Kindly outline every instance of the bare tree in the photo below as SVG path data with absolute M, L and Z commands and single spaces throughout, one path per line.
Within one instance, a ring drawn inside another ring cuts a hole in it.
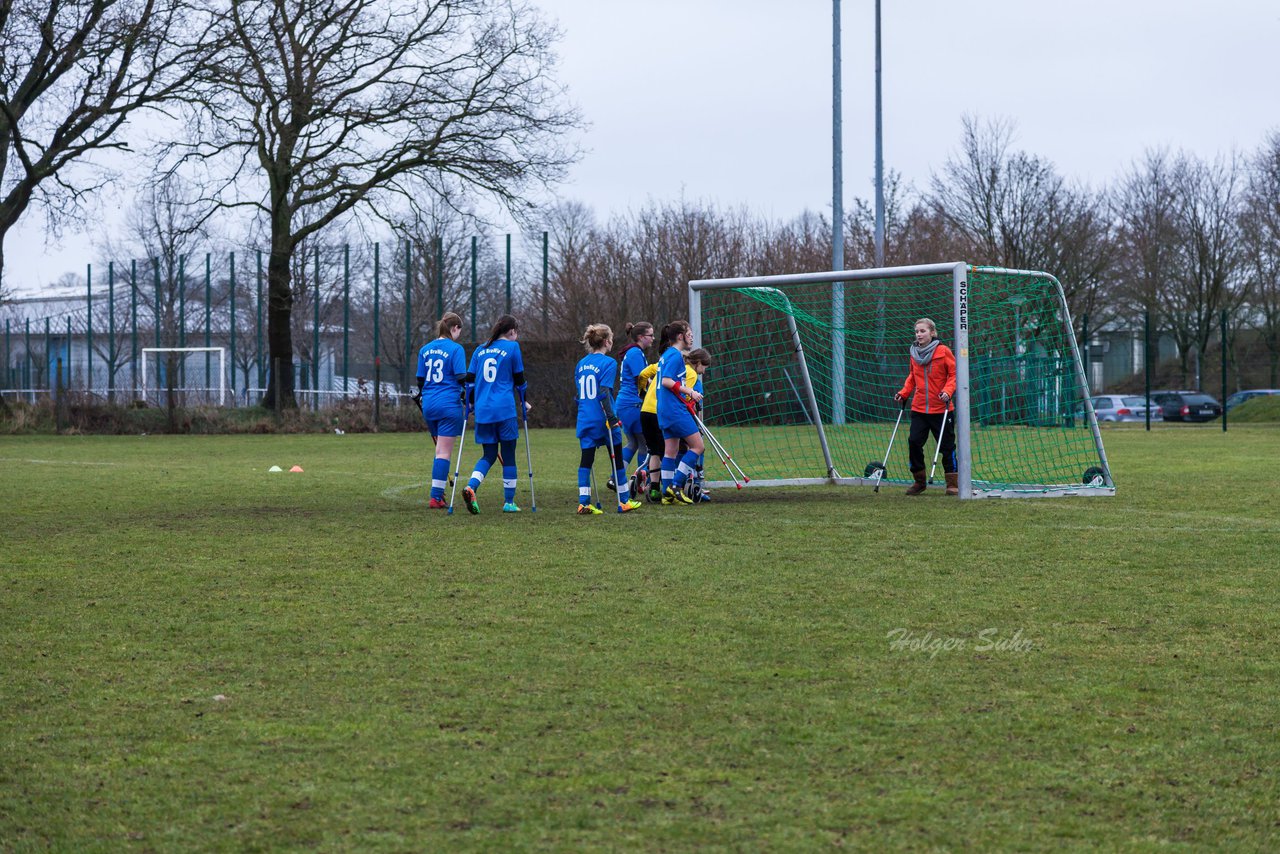
M 965 256 L 976 262 L 1018 269 L 1042 270 L 1054 274 L 1062 282 L 1070 312 L 1075 318 L 1102 309 L 1108 267 L 1112 262 L 1111 234 L 1103 203 L 1086 189 L 1069 185 L 1051 163 L 1039 157 L 1013 149 L 1013 124 L 995 120 L 981 126 L 974 118 L 965 117 L 960 155 L 947 161 L 940 175 L 933 176 L 931 206 L 938 217 L 958 237 Z
M 1257 330 L 1268 355 L 1269 385 L 1275 387 L 1280 384 L 1280 131 L 1271 133 L 1255 155 L 1250 166 L 1242 229 L 1249 282 L 1249 298 L 1245 313 L 1245 322 Z
M 61 217 L 77 209 L 85 197 L 100 187 L 106 176 L 99 171 L 72 168 L 96 152 L 127 149 L 121 130 L 134 114 L 146 108 L 159 108 L 184 90 L 212 43 L 205 34 L 213 16 L 179 0 L 0 0 L 0 277 L 4 267 L 3 238 L 34 201 L 41 202 L 55 230 Z
M 551 78 L 557 31 L 515 0 L 353 0 L 340 4 L 310 0 L 230 0 L 226 22 L 228 42 L 206 84 L 196 126 L 211 132 L 187 145 L 183 156 L 231 164 L 217 195 L 224 205 L 248 205 L 263 214 L 270 228 L 268 334 L 272 364 L 292 365 L 290 261 L 302 241 L 358 208 L 373 213 L 435 197 L 454 198 L 472 191 L 486 194 L 515 209 L 528 189 L 559 179 L 576 154 L 560 144 L 560 133 L 577 125 L 577 116 Z M 279 382 L 282 405 L 294 406 L 291 369 L 270 377 L 267 402 Z
M 1188 380 L 1188 358 L 1194 348 L 1198 368 L 1211 339 L 1219 332 L 1221 310 L 1234 315 L 1244 299 L 1244 255 L 1241 250 L 1240 209 L 1243 176 L 1239 158 L 1234 155 L 1207 163 L 1191 155 L 1182 155 L 1175 163 L 1174 184 L 1179 200 L 1180 262 L 1175 269 L 1165 299 L 1170 331 L 1179 347 L 1180 366 L 1184 382 Z

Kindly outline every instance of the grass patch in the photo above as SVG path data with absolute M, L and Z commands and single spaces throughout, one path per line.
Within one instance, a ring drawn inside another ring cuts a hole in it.
M 481 489 L 482 516 L 425 511 L 430 447 L 425 435 L 0 437 L 0 476 L 7 487 L 0 536 L 0 841 L 13 850 L 333 849 L 410 850 L 543 848 L 772 849 L 844 844 L 892 848 L 1271 847 L 1279 823 L 1275 721 L 1280 717 L 1276 489 L 1274 428 L 1104 430 L 1119 495 L 1113 499 L 955 502 L 933 493 L 911 500 L 899 488 L 718 491 L 711 506 L 575 517 L 576 445 L 569 431 L 534 431 L 539 511 L 531 514 L 521 452 L 521 515 L 500 515 L 496 477 Z M 266 474 L 270 465 L 303 465 L 305 474 Z

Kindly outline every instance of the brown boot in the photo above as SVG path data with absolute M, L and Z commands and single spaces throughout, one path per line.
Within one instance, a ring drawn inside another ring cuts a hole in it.
M 959 496 L 958 479 L 958 472 L 946 472 L 945 477 L 946 485 L 945 494 L 949 496 Z
M 924 470 L 913 472 L 914 480 L 914 484 L 907 489 L 905 495 L 918 495 L 924 492 L 927 486 L 926 475 Z

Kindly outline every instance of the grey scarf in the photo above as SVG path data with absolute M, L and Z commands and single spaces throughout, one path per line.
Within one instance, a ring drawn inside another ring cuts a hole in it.
M 936 348 L 940 344 L 939 339 L 935 338 L 926 345 L 922 346 L 913 344 L 910 349 L 911 358 L 922 367 L 928 365 Z

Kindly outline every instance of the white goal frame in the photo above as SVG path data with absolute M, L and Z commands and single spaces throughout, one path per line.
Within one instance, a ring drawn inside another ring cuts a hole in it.
M 1075 335 L 1068 336 L 1089 424 L 1102 472 L 1102 483 L 1047 489 L 1037 487 L 974 490 L 971 448 L 968 276 L 971 270 L 1004 275 L 1018 275 L 1047 279 L 1053 283 L 1067 329 L 1073 328 L 1063 288 L 1057 278 L 1045 272 L 973 266 L 965 262 L 735 278 L 688 281 L 689 320 L 696 348 L 702 346 L 702 322 L 701 299 L 703 292 L 729 289 L 766 289 L 787 298 L 777 285 L 831 283 L 833 312 L 843 316 L 845 282 L 930 275 L 951 275 L 957 387 L 955 414 L 958 485 L 961 498 L 1095 496 L 1114 496 L 1115 490 Z M 794 317 L 788 313 L 789 328 L 828 473 L 826 479 L 802 478 L 749 482 L 753 486 L 822 484 L 867 485 L 878 483 L 874 477 L 843 477 L 835 470 Z M 832 397 L 844 400 L 843 371 L 836 370 Z M 833 331 L 833 358 L 839 359 L 843 349 L 843 336 Z M 731 482 L 715 482 L 711 486 L 728 486 Z
M 218 353 L 218 406 L 225 405 L 226 391 L 225 347 L 171 347 L 169 348 L 141 348 L 141 392 L 143 400 L 146 400 L 148 392 L 147 355 L 155 353 Z

